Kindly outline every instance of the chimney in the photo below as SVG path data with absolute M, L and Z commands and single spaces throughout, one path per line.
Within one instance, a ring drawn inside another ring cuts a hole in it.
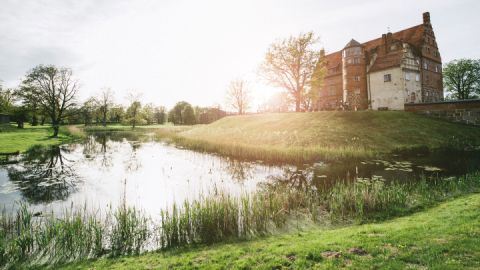
M 430 24 L 430 13 L 428 12 L 424 12 L 423 15 L 423 23 L 426 24 Z

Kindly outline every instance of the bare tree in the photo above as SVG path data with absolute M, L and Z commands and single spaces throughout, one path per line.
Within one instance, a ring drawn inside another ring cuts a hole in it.
M 26 78 L 22 83 L 26 86 L 30 86 L 30 88 L 39 99 L 40 106 L 42 107 L 44 112 L 51 118 L 54 131 L 53 137 L 58 137 L 59 126 L 63 119 L 67 117 L 69 109 L 75 106 L 75 100 L 79 87 L 78 81 L 74 79 L 71 69 L 65 68 L 59 68 L 53 65 L 43 66 L 45 65 L 39 65 L 27 73 Z
M 99 110 L 102 116 L 102 124 L 104 127 L 106 126 L 107 114 L 109 110 L 113 105 L 114 93 L 110 88 L 103 88 L 97 100 L 99 104 Z
M 261 72 L 264 78 L 273 85 L 285 89 L 292 97 L 295 102 L 295 109 L 297 112 L 302 110 L 302 106 L 307 88 L 309 87 L 309 82 L 315 69 L 320 53 L 312 48 L 317 41 L 312 32 L 308 33 L 282 40 L 271 45 L 266 54 L 265 60 L 261 67 Z
M 245 113 L 245 111 L 249 108 L 251 101 L 250 91 L 248 89 L 246 80 L 241 79 L 237 79 L 230 82 L 226 97 L 228 105 L 237 110 L 240 115 Z

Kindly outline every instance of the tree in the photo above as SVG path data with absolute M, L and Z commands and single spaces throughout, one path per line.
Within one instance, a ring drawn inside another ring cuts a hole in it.
M 242 79 L 232 80 L 228 88 L 226 97 L 227 101 L 227 104 L 237 111 L 240 115 L 244 114 L 249 107 L 251 101 L 250 92 L 247 87 L 247 82 Z
M 14 96 L 15 98 L 14 92 L 10 89 L 3 89 L 0 83 L 0 113 L 10 113 L 12 110 L 14 106 L 13 101 L 14 103 Z
M 155 108 L 153 104 L 151 103 L 147 103 L 143 108 L 143 114 L 144 118 L 146 121 L 147 125 L 150 125 L 154 123 L 155 121 Z
M 167 118 L 166 110 L 164 106 L 160 106 L 155 108 L 154 117 L 155 120 L 157 124 L 164 124 L 166 122 Z
M 195 116 L 193 108 L 188 102 L 182 101 L 181 102 L 177 102 L 175 106 L 170 110 L 168 115 L 169 121 L 176 125 L 177 124 L 184 125 L 182 124 L 188 125 L 195 124 Z
M 113 122 L 118 123 L 122 122 L 125 115 L 125 110 L 123 106 L 121 105 L 116 105 L 112 107 L 111 108 L 109 114 L 110 118 L 110 122 Z
M 444 85 L 449 93 L 450 98 L 457 99 L 469 99 L 478 97 L 480 94 L 480 60 L 470 59 L 460 59 L 458 60 L 454 60 L 446 64 L 443 70 Z
M 102 124 L 105 128 L 107 119 L 107 114 L 109 111 L 110 107 L 114 106 L 113 105 L 114 93 L 110 88 L 103 88 L 100 94 L 98 99 L 97 99 L 99 104 L 99 108 L 98 108 L 102 118 Z
M 81 112 L 85 126 L 86 126 L 92 123 L 93 120 L 98 107 L 98 102 L 94 97 L 90 97 L 87 101 L 84 102 L 82 107 L 81 108 Z
M 130 102 L 130 106 L 127 109 L 126 113 L 127 119 L 126 119 L 132 126 L 132 128 L 135 128 L 137 124 L 141 123 L 142 118 L 141 117 L 141 104 L 140 99 L 142 94 L 137 92 L 131 91 L 133 92 L 131 92 L 127 94 L 127 98 Z
M 304 107 L 308 110 L 318 109 L 314 103 L 318 100 L 320 96 L 320 92 L 323 86 L 324 80 L 327 70 L 326 64 L 327 64 L 325 56 L 325 51 L 322 47 L 319 54 L 319 58 L 317 62 L 311 78 L 309 82 L 309 90 L 306 94 L 306 98 L 304 102 Z
M 27 73 L 26 78 L 23 82 L 23 87 L 29 87 L 39 99 L 40 105 L 44 111 L 51 119 L 54 132 L 53 137 L 58 137 L 59 126 L 63 119 L 68 116 L 66 112 L 71 108 L 75 106 L 75 100 L 79 87 L 78 81 L 74 79 L 71 69 L 65 68 L 59 68 L 53 65 L 43 66 L 45 65 L 39 65 Z
M 261 72 L 265 79 L 275 86 L 281 87 L 287 91 L 295 102 L 295 111 L 301 111 L 305 95 L 306 90 L 309 86 L 309 81 L 313 74 L 320 54 L 312 48 L 315 44 L 317 40 L 312 32 L 308 33 L 282 40 L 271 45 L 266 54 L 264 62 L 261 67 Z
M 183 108 L 182 113 L 183 124 L 188 125 L 194 125 L 196 122 L 195 114 L 193 109 L 191 105 L 189 104 Z
M 15 91 L 15 96 L 22 101 L 25 111 L 28 111 L 31 115 L 31 122 L 32 126 L 34 126 L 38 125 L 38 114 L 42 114 L 40 106 L 40 99 L 41 97 L 37 95 L 37 92 L 34 87 L 28 85 L 24 85 Z

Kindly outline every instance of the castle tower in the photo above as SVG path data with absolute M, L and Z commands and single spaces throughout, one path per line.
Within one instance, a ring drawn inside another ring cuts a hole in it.
M 367 97 L 366 76 L 366 65 L 364 48 L 360 43 L 353 39 L 344 47 L 342 54 L 342 76 L 343 102 L 348 108 L 350 110 L 366 109 L 368 105 L 365 101 L 369 98 Z

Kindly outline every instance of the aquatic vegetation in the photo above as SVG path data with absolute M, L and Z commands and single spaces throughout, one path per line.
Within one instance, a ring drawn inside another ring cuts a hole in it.
M 323 223 L 363 222 L 376 219 L 397 216 L 431 204 L 437 201 L 453 196 L 480 190 L 480 173 L 474 173 L 460 177 L 424 179 L 415 183 L 385 182 L 379 178 L 369 179 L 361 179 L 351 184 L 339 182 L 332 189 L 319 191 L 313 188 L 292 188 L 284 185 L 274 186 L 253 193 L 233 196 L 221 191 L 216 191 L 192 201 L 187 200 L 180 204 L 174 204 L 169 208 L 160 211 L 160 220 L 151 219 L 138 210 L 123 204 L 119 209 L 108 211 L 103 217 L 95 211 L 90 211 L 85 207 L 76 210 L 68 209 L 61 215 L 34 213 L 24 203 L 14 215 L 3 211 L 0 217 L 0 264 L 7 268 L 20 265 L 65 263 L 71 261 L 104 256 L 113 256 L 139 254 L 146 250 L 167 249 L 195 244 L 206 244 L 228 240 L 245 239 L 272 233 L 278 229 L 288 227 L 290 220 L 302 219 Z

